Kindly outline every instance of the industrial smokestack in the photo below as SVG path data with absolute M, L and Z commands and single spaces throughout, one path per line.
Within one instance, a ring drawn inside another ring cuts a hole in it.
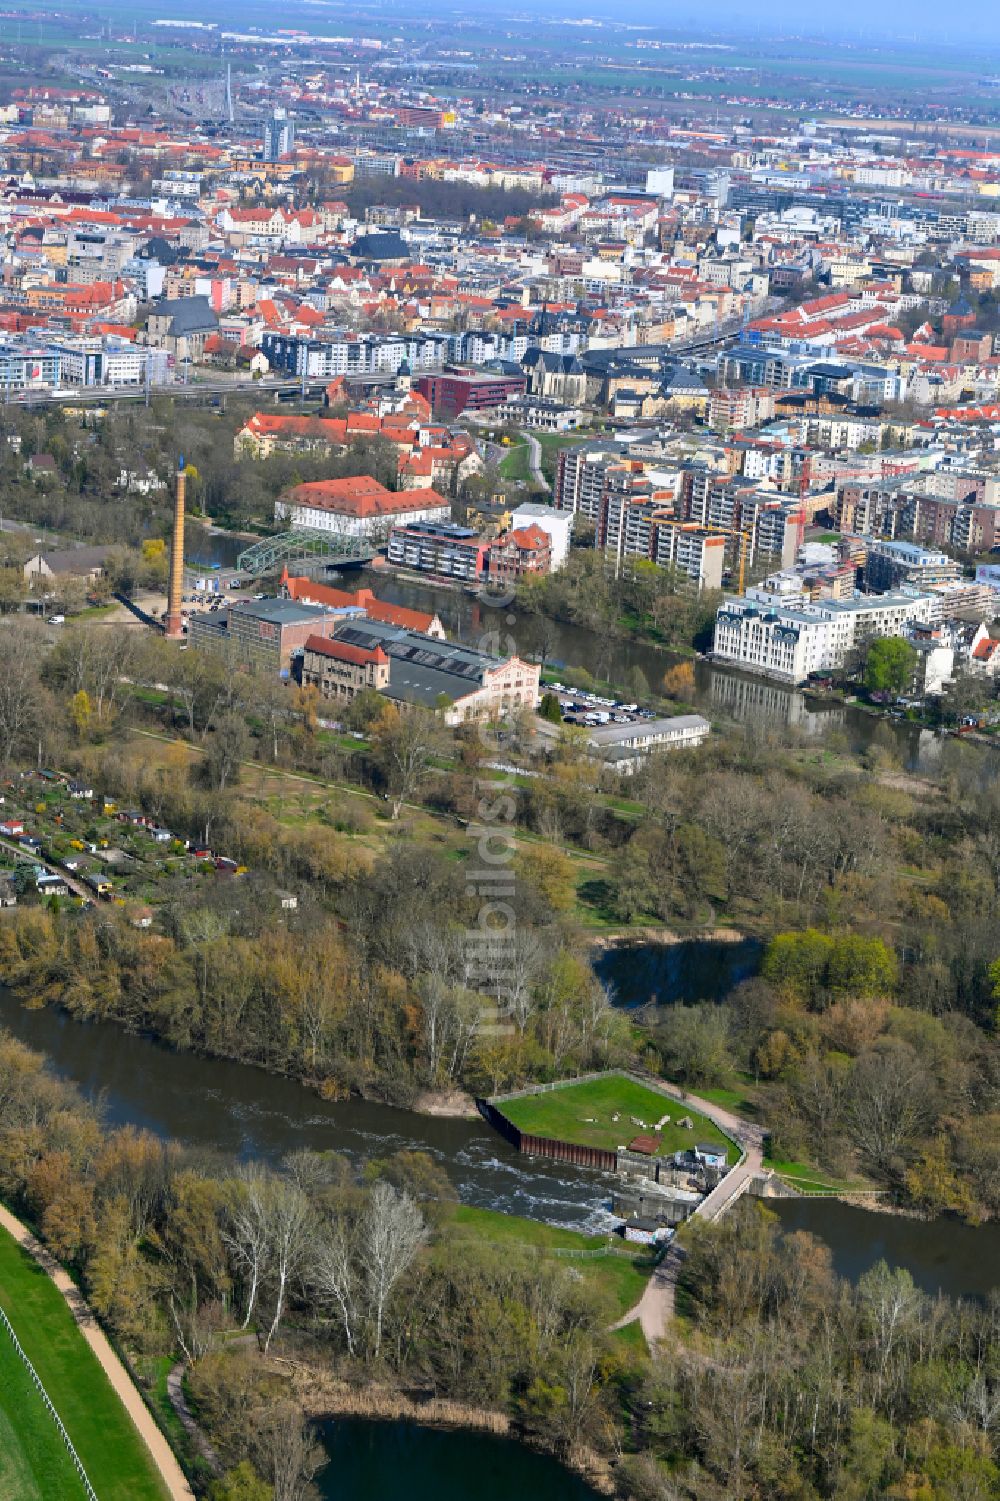
M 173 535 L 170 562 L 166 635 L 167 639 L 182 639 L 184 634 L 182 614 L 183 592 L 185 501 L 186 477 L 183 455 L 179 455 L 176 477 Z

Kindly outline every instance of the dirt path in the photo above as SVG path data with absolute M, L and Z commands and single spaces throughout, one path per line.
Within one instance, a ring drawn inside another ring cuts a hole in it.
M 750 1181 L 763 1167 L 763 1128 L 739 1117 L 721 1107 L 658 1081 L 648 1080 L 648 1085 L 673 1099 L 681 1101 L 711 1120 L 737 1141 L 742 1149 L 743 1158 L 700 1203 L 694 1214 L 712 1221 L 719 1218 L 746 1190 Z M 686 1254 L 685 1248 L 674 1240 L 650 1277 L 639 1301 L 612 1327 L 620 1328 L 637 1320 L 650 1347 L 663 1338 L 674 1315 L 677 1279 Z
M 0 1205 L 0 1224 L 41 1265 L 65 1299 L 78 1326 L 147 1447 L 172 1501 L 193 1501 L 194 1495 L 177 1460 L 121 1361 L 104 1334 L 79 1290 L 56 1260 L 19 1219 Z
M 60 876 L 65 882 L 68 889 L 81 898 L 92 900 L 94 895 L 79 878 L 73 876 L 61 866 L 42 857 L 40 853 L 26 851 L 12 841 L 0 837 L 0 847 L 16 855 L 26 864 L 39 865 L 49 872 Z
M 220 1474 L 221 1466 L 216 1452 L 196 1422 L 187 1402 L 183 1387 L 183 1380 L 186 1364 L 182 1360 L 173 1366 L 167 1376 L 167 1391 L 170 1402 L 189 1437 L 214 1474 Z

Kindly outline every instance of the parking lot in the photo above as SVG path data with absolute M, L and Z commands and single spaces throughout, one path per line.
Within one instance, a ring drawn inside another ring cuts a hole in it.
M 560 683 L 552 683 L 545 689 L 558 697 L 564 723 L 576 724 L 591 728 L 599 725 L 616 724 L 622 725 L 655 718 L 653 711 L 640 708 L 636 703 L 617 700 L 576 689 L 571 689 Z

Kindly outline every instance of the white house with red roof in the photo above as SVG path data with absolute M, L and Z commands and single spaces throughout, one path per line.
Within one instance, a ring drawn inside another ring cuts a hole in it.
M 303 483 L 292 488 L 276 500 L 274 509 L 275 519 L 296 528 L 382 541 L 391 526 L 423 521 L 442 522 L 450 519 L 450 502 L 431 488 L 392 493 L 372 477 L 365 475 Z

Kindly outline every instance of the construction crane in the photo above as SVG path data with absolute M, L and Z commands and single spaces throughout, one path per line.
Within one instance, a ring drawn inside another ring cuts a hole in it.
M 748 530 L 745 526 L 739 533 L 739 561 L 738 584 L 738 595 L 742 596 L 744 592 L 748 535 Z

